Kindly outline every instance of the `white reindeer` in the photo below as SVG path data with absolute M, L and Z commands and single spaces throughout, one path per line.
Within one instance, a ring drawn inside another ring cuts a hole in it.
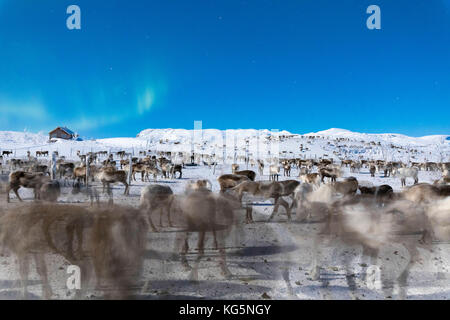
M 275 178 L 278 182 L 278 177 L 279 175 L 280 169 L 279 165 L 275 164 L 271 164 L 269 168 L 269 179 L 275 181 Z
M 410 177 L 414 179 L 414 184 L 418 184 L 418 175 L 419 169 L 416 167 L 413 167 L 409 168 L 394 168 L 391 174 L 395 177 L 399 176 L 401 179 L 402 187 L 407 185 L 406 184 L 406 177 Z

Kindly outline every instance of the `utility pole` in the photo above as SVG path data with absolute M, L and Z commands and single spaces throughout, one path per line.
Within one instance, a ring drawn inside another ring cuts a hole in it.
M 87 155 L 86 158 L 85 162 L 86 170 L 86 189 L 87 189 L 89 184 L 90 168 L 90 155 Z
M 128 157 L 129 164 L 129 168 L 127 178 L 127 182 L 130 187 L 131 183 L 132 169 L 132 154 L 130 153 Z
M 56 177 L 56 153 L 54 152 L 52 153 L 51 166 L 51 180 L 54 180 Z

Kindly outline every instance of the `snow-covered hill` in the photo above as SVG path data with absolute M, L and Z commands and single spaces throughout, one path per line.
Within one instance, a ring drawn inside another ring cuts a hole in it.
M 328 130 L 305 134 L 297 134 L 286 131 L 277 132 L 268 130 L 240 129 L 223 131 L 215 129 L 194 130 L 178 129 L 147 129 L 142 131 L 135 137 L 114 138 L 79 141 L 70 141 L 58 139 L 53 143 L 48 143 L 48 136 L 39 133 L 0 131 L 0 150 L 12 150 L 16 157 L 23 157 L 29 151 L 33 154 L 39 150 L 58 151 L 60 155 L 64 155 L 69 158 L 76 158 L 77 151 L 83 153 L 103 150 L 113 152 L 123 150 L 136 154 L 141 150 L 184 152 L 191 152 L 192 148 L 197 152 L 222 156 L 224 144 L 228 158 L 231 154 L 244 155 L 247 151 L 251 157 L 256 158 L 272 157 L 278 154 L 282 157 L 306 157 L 361 158 L 412 161 L 450 161 L 450 135 L 436 135 L 420 137 L 411 137 L 400 134 L 370 134 L 353 132 L 348 130 L 332 128 Z
M 376 134 L 370 134 L 353 132 L 348 130 L 335 128 L 332 128 L 327 130 L 306 134 L 308 136 L 317 136 L 337 138 L 347 138 L 354 141 L 369 141 L 389 143 L 397 144 L 403 146 L 413 145 L 416 146 L 424 146 L 434 144 L 442 144 L 449 143 L 450 139 L 450 135 L 434 135 L 419 137 L 410 137 L 405 135 L 392 133 Z

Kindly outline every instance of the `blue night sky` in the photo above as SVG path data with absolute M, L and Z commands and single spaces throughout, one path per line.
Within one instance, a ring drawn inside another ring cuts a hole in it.
M 343 0 L 338 1 L 306 0 L 246 0 L 147 0 L 109 1 L 77 0 L 0 0 L 0 130 L 46 131 L 60 125 L 66 125 L 84 137 L 135 136 L 140 130 L 148 128 L 193 128 L 193 120 L 202 120 L 204 128 L 231 128 L 280 129 L 303 133 L 336 127 L 363 132 L 395 132 L 416 136 L 434 134 L 450 134 L 450 0 L 385 1 Z M 368 30 L 366 26 L 366 7 L 375 3 L 381 7 L 381 30 Z M 66 26 L 66 7 L 76 3 L 81 9 L 81 30 L 68 30 Z

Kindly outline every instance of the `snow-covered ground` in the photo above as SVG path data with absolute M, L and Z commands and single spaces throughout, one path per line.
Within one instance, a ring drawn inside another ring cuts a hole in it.
M 211 237 L 207 235 L 206 254 L 200 265 L 199 283 L 191 283 L 179 260 L 172 258 L 176 228 L 163 227 L 159 233 L 149 233 L 143 280 L 139 298 L 148 299 L 201 298 L 222 299 L 261 299 L 264 293 L 273 299 L 385 299 L 376 276 L 373 287 L 368 288 L 361 278 L 360 248 L 337 243 L 323 251 L 324 262 L 320 281 L 314 281 L 310 278 L 311 248 L 311 235 L 321 228 L 318 223 L 286 222 L 286 215 L 282 211 L 271 223 L 266 222 L 274 206 L 261 205 L 254 208 L 254 224 L 241 223 L 229 238 L 227 244 L 227 262 L 233 277 L 227 280 L 220 275 L 217 259 L 219 254 L 213 248 Z M 263 151 L 267 145 L 269 150 L 278 150 L 265 143 L 270 136 L 278 136 L 281 140 L 279 145 L 280 157 L 290 157 L 289 150 L 296 157 L 344 156 L 347 151 L 347 157 L 383 158 L 383 151 L 387 158 L 409 160 L 449 161 L 450 151 L 448 136 L 437 136 L 414 138 L 397 135 L 366 135 L 339 129 L 303 135 L 296 135 L 283 131 L 278 134 L 268 131 L 246 130 L 235 130 L 238 155 L 244 155 L 246 146 L 245 139 L 249 139 L 249 152 L 256 156 L 258 150 L 265 158 L 273 156 L 273 152 L 269 155 Z M 135 138 L 115 138 L 92 141 L 59 141 L 48 145 L 46 135 L 11 132 L 0 132 L 0 150 L 12 150 L 18 158 L 25 156 L 27 151 L 45 150 L 56 151 L 69 158 L 77 159 L 76 152 L 125 150 L 136 155 L 141 150 L 178 151 L 190 152 L 193 132 L 188 130 L 157 129 L 143 131 Z M 450 245 L 445 243 L 436 244 L 434 252 L 421 251 L 422 262 L 412 269 L 406 299 L 448 299 L 450 295 L 450 278 L 448 274 L 450 262 Z M 231 161 L 227 160 L 227 165 L 220 162 L 215 168 L 202 165 L 184 168 L 182 179 L 158 179 L 157 183 L 168 185 L 177 193 L 182 193 L 189 179 L 210 179 L 214 191 L 219 191 L 217 176 L 231 172 Z M 20 285 L 18 272 L 13 257 L 0 257 L 0 299 L 20 298 Z M 73 295 L 66 287 L 67 273 L 67 262 L 56 255 L 47 255 L 50 282 L 55 293 L 54 298 L 66 299 Z M 379 259 L 388 270 L 392 278 L 397 277 L 405 266 L 408 256 L 404 249 L 393 246 L 384 249 Z M 194 136 L 196 147 L 203 148 L 205 154 L 212 153 L 222 155 L 222 132 L 215 130 L 203 130 L 203 138 Z M 345 168 L 343 177 L 353 175 L 361 182 L 365 181 L 375 185 L 389 184 L 397 191 L 401 190 L 400 180 L 392 177 L 384 178 L 380 172 L 373 179 L 365 167 L 358 173 L 351 173 Z M 129 196 L 124 196 L 121 184 L 113 187 L 115 202 L 138 206 L 140 191 L 149 182 L 141 182 L 139 178 L 137 182 L 132 183 Z M 352 254 L 356 288 L 352 292 L 347 285 L 342 257 L 344 250 Z M 29 284 L 32 298 L 38 298 L 42 295 L 39 278 L 32 263 Z M 87 195 L 71 195 L 70 188 L 63 188 L 60 203 L 79 203 L 88 201 Z M 419 171 L 419 182 L 431 182 L 441 177 L 439 172 Z M 6 204 L 4 194 L 0 199 L 0 208 L 10 208 L 18 204 L 17 199 L 11 194 L 12 203 Z M 441 259 L 447 271 L 445 278 L 437 278 L 437 263 Z M 234 137 L 227 141 L 227 158 L 234 155 Z M 20 193 L 26 201 L 33 201 L 32 191 L 20 188 Z M 268 170 L 267 165 L 263 176 L 257 175 L 257 180 L 268 180 Z M 90 289 L 89 297 L 96 298 L 100 296 L 99 292 Z M 197 236 L 193 235 L 190 241 L 190 247 L 195 248 Z M 293 168 L 290 179 L 295 179 L 299 172 Z M 195 259 L 195 249 L 187 257 L 191 260 Z M 302 142 L 307 151 L 301 152 L 299 146 Z M 252 141 L 260 141 L 260 146 L 252 145 Z M 258 172 L 257 168 L 250 165 L 248 169 Z M 95 182 L 94 187 L 101 191 L 99 183 Z M 247 166 L 239 160 L 242 170 Z M 106 201 L 106 196 L 102 195 L 101 200 Z M 269 204 L 270 200 L 259 203 Z M 335 138 L 349 139 L 339 141 Z M 281 180 L 290 178 L 281 176 Z M 308 136 L 320 137 L 312 139 Z
M 195 130 L 175 129 L 148 129 L 142 131 L 135 137 L 114 138 L 80 141 L 56 139 L 56 142 L 50 143 L 47 135 L 24 132 L 18 132 L 0 131 L 0 151 L 6 150 L 13 151 L 15 157 L 25 157 L 28 150 L 34 156 L 36 151 L 44 150 L 52 152 L 56 151 L 67 158 L 77 159 L 76 155 L 78 150 L 82 153 L 101 151 L 115 152 L 123 150 L 136 156 L 142 150 L 184 152 L 192 152 L 214 155 L 220 161 L 224 153 L 228 159 L 233 159 L 235 154 L 239 156 L 245 156 L 247 152 L 251 158 L 270 158 L 279 155 L 280 158 L 320 158 L 318 157 L 356 159 L 360 158 L 369 159 L 379 159 L 409 162 L 432 161 L 437 162 L 450 161 L 450 135 L 437 135 L 416 138 L 398 134 L 371 134 L 357 133 L 342 129 L 331 129 L 315 133 L 295 134 L 285 131 L 244 129 L 223 131 L 214 129 Z

